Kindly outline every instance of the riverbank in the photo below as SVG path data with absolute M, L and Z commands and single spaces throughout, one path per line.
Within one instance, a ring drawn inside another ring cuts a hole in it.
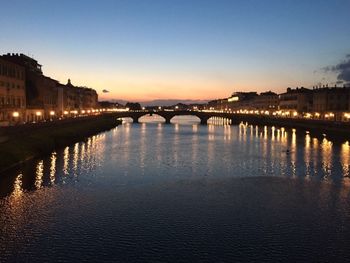
M 28 160 L 40 155 L 49 153 L 55 149 L 83 140 L 87 137 L 91 136 L 97 133 L 111 129 L 121 123 L 121 122 L 112 116 L 104 115 L 95 116 L 80 118 L 36 124 L 23 125 L 16 127 L 0 128 L 0 172 L 1 172 Z

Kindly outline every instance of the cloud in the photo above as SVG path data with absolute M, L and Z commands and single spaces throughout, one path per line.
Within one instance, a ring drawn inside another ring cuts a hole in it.
M 101 92 L 105 93 L 109 93 L 109 91 L 105 89 Z
M 350 54 L 347 54 L 345 60 L 334 66 L 329 66 L 324 68 L 325 71 L 328 72 L 333 72 L 337 74 L 337 83 L 342 83 L 348 85 L 350 85 Z

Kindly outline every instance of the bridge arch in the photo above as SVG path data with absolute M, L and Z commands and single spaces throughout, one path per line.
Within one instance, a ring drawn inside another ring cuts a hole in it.
M 180 123 L 185 122 L 193 124 L 200 123 L 201 121 L 201 119 L 195 114 L 191 114 L 193 115 L 174 115 L 170 120 L 171 123 Z
M 166 122 L 166 120 L 162 115 L 155 113 L 148 113 L 143 115 L 138 118 L 138 122 L 147 123 L 162 123 Z
M 242 118 L 240 116 L 229 113 L 215 112 L 192 111 L 180 110 L 182 111 L 168 111 L 165 110 L 161 111 L 129 111 L 113 113 L 119 118 L 128 117 L 132 118 L 134 123 L 138 123 L 140 118 L 145 115 L 152 115 L 156 114 L 164 118 L 166 123 L 171 123 L 171 119 L 176 116 L 195 116 L 199 118 L 201 124 L 206 124 L 210 118 L 222 118 L 225 120 L 225 124 L 238 124 Z

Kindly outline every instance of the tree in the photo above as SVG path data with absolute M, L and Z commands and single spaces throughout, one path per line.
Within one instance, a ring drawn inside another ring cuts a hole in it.
M 127 102 L 125 106 L 131 110 L 141 110 L 142 108 L 140 104 L 141 103 L 135 102 L 137 103 Z

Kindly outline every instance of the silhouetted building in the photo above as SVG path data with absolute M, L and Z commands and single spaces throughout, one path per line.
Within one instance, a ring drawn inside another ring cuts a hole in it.
M 207 105 L 207 108 L 213 110 L 213 109 L 216 110 L 225 110 L 223 109 L 227 108 L 227 102 L 228 104 L 227 98 L 223 99 L 218 99 L 209 101 Z

